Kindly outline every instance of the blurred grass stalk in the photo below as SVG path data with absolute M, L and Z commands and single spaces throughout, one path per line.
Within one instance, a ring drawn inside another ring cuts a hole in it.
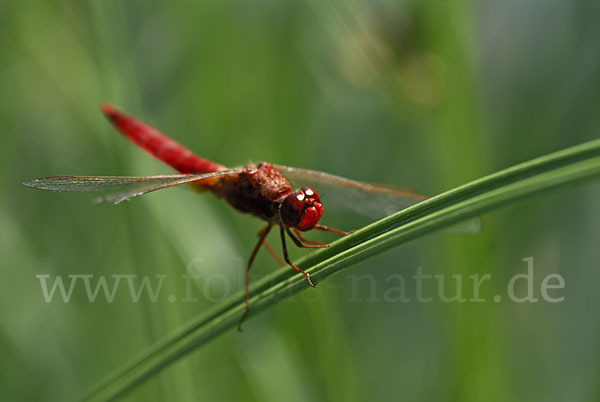
M 356 232 L 337 241 L 329 248 L 318 251 L 298 261 L 298 265 L 304 268 L 318 282 L 343 269 L 388 250 L 425 235 L 540 192 L 600 175 L 600 139 L 531 160 L 498 172 L 443 193 L 367 226 Z M 150 347 L 128 365 L 114 372 L 102 382 L 87 396 L 87 400 L 95 401 L 112 399 L 122 395 L 137 385 L 147 380 L 166 367 L 227 330 L 235 327 L 244 309 L 244 294 L 240 291 L 224 302 L 208 311 Z M 249 318 L 276 303 L 308 287 L 305 277 L 288 268 L 282 268 L 251 287 L 251 310 Z

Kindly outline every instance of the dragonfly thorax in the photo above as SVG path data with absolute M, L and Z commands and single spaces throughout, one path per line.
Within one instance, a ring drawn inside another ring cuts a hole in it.
M 294 227 L 302 231 L 312 230 L 321 218 L 323 214 L 324 209 L 319 196 L 316 191 L 309 187 L 304 186 L 297 191 L 290 194 L 284 198 L 280 208 L 280 216 L 283 223 L 289 227 Z

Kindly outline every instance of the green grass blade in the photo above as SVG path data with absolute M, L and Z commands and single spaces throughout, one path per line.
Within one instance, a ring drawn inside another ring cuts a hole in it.
M 435 231 L 537 193 L 600 175 L 600 139 L 520 164 L 448 191 L 407 209 L 376 222 L 332 244 L 330 248 L 318 251 L 298 261 L 298 265 L 310 272 L 312 278 L 318 282 L 339 271 L 366 259 Z M 114 372 L 94 389 L 86 399 L 95 401 L 111 399 L 122 395 L 135 386 L 147 380 L 167 366 L 229 329 L 235 327 L 244 307 L 243 293 L 239 292 L 226 301 L 201 315 L 146 350 L 128 365 Z M 295 274 L 294 270 L 284 268 L 256 283 L 251 289 L 251 317 L 283 299 L 308 287 L 304 276 Z

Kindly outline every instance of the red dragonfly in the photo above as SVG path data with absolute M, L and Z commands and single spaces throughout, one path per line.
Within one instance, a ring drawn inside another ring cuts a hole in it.
M 314 287 L 309 274 L 291 262 L 287 251 L 286 236 L 297 246 L 303 248 L 319 248 L 328 247 L 327 243 L 311 240 L 304 237 L 303 233 L 312 229 L 333 232 L 344 236 L 349 233 L 319 224 L 325 208 L 315 188 L 304 185 L 293 190 L 291 183 L 310 183 L 330 189 L 333 197 L 338 196 L 343 202 L 364 214 L 381 217 L 403 209 L 427 198 L 410 192 L 363 183 L 321 172 L 261 162 L 231 169 L 196 155 L 186 148 L 149 125 L 126 114 L 109 104 L 105 104 L 100 108 L 116 128 L 134 143 L 181 173 L 177 174 L 141 177 L 107 176 L 58 176 L 35 179 L 22 183 L 27 186 L 45 190 L 58 191 L 85 192 L 109 190 L 120 188 L 118 192 L 98 198 L 96 202 L 110 202 L 115 204 L 161 189 L 187 184 L 194 185 L 198 190 L 211 191 L 218 197 L 222 198 L 239 211 L 251 214 L 265 221 L 266 225 L 259 233 L 259 239 L 251 254 L 246 267 L 245 300 L 245 310 L 238 324 L 239 329 L 249 311 L 249 290 L 250 268 L 262 244 L 280 261 L 274 250 L 265 239 L 273 226 L 279 226 L 284 261 L 291 267 L 306 277 L 308 284 Z

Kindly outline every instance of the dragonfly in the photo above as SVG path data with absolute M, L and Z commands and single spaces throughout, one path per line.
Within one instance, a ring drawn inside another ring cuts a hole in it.
M 267 223 L 258 233 L 258 241 L 251 252 L 246 266 L 245 287 L 245 309 L 238 323 L 238 330 L 250 311 L 249 297 L 250 269 L 262 245 L 284 266 L 277 253 L 267 240 L 267 236 L 274 227 L 278 227 L 285 264 L 302 274 L 311 287 L 315 286 L 309 274 L 293 263 L 289 256 L 286 239 L 290 239 L 295 246 L 309 249 L 329 247 L 328 243 L 306 238 L 303 233 L 312 230 L 332 232 L 343 236 L 351 233 L 319 224 L 324 212 L 324 204 L 315 188 L 327 189 L 330 197 L 335 198 L 364 215 L 382 217 L 423 201 L 426 197 L 407 190 L 369 184 L 318 171 L 291 167 L 265 162 L 252 163 L 236 168 L 229 168 L 199 156 L 150 125 L 127 114 L 110 104 L 103 104 L 100 109 L 116 129 L 135 144 L 179 172 L 179 174 L 137 177 L 123 176 L 55 176 L 34 179 L 24 182 L 25 186 L 43 190 L 67 192 L 86 192 L 105 191 L 110 193 L 95 199 L 95 203 L 104 202 L 117 204 L 162 189 L 190 184 L 200 191 L 210 191 L 239 211 L 253 215 Z

